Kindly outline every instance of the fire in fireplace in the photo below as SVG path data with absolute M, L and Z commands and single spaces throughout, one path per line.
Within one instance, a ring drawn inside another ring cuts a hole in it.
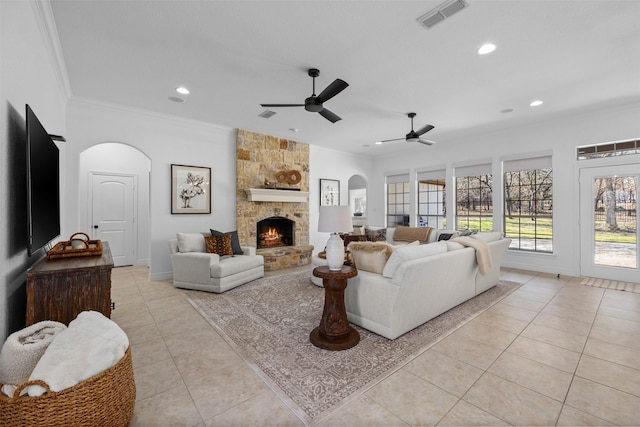
M 294 242 L 294 221 L 283 217 L 270 217 L 262 220 L 257 223 L 257 248 L 270 248 L 282 246 L 293 246 Z

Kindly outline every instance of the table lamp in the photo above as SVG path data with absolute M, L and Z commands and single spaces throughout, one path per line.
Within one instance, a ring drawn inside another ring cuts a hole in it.
M 330 270 L 341 270 L 344 263 L 344 243 L 338 234 L 340 232 L 351 232 L 353 229 L 352 224 L 352 220 L 349 206 L 320 206 L 319 215 L 318 232 L 327 232 L 332 233 L 325 248 L 327 264 Z

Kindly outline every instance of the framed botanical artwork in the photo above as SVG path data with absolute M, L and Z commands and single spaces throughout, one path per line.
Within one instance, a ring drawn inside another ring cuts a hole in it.
M 171 214 L 211 214 L 211 168 L 171 164 Z
M 320 206 L 336 206 L 340 204 L 340 180 L 320 179 Z

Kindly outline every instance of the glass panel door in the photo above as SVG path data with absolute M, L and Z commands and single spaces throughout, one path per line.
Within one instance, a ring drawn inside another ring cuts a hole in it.
M 581 169 L 580 176 L 581 220 L 581 274 L 584 276 L 640 283 L 638 240 L 639 233 L 637 219 L 638 215 L 637 190 L 640 176 L 637 165 L 632 166 L 617 166 Z

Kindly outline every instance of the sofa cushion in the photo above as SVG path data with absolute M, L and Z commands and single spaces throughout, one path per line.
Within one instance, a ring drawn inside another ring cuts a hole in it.
M 448 251 L 452 251 L 461 249 L 465 248 L 465 246 L 457 242 L 446 240 L 448 241 L 445 241 L 447 248 Z
M 396 248 L 390 256 L 383 270 L 382 275 L 388 278 L 392 278 L 400 265 L 406 261 L 417 259 L 434 255 L 447 252 L 447 242 L 437 242 L 423 245 L 409 245 L 396 247 Z
M 243 253 L 238 237 L 237 230 L 225 233 L 211 229 L 210 231 L 212 236 L 220 237 L 226 234 L 230 235 L 231 239 L 232 250 L 234 255 L 242 255 Z
M 502 234 L 503 233 L 495 231 L 497 232 L 479 232 L 475 234 L 470 236 L 470 237 L 483 241 L 487 243 L 499 240 L 502 238 Z
M 210 268 L 210 277 L 217 279 L 227 277 L 239 273 L 264 265 L 264 258 L 259 255 L 244 255 L 242 256 L 228 257 L 224 259 L 221 259 L 221 262 L 212 264 Z
M 190 252 L 205 252 L 205 246 L 204 235 L 201 233 L 177 233 L 178 248 L 179 252 L 183 253 Z
M 348 246 L 348 250 L 350 251 L 352 260 L 357 269 L 371 272 L 381 274 L 387 261 L 393 250 L 393 246 L 385 242 L 351 242 Z
M 430 232 L 432 231 L 432 227 L 415 227 L 397 226 L 393 235 L 393 241 L 412 242 L 417 240 L 421 243 L 427 243 L 428 241 Z
M 233 256 L 234 254 L 232 249 L 231 240 L 231 235 L 226 234 L 222 236 L 205 236 L 205 240 L 206 250 L 209 253 L 213 253 L 217 254 L 221 256 Z

